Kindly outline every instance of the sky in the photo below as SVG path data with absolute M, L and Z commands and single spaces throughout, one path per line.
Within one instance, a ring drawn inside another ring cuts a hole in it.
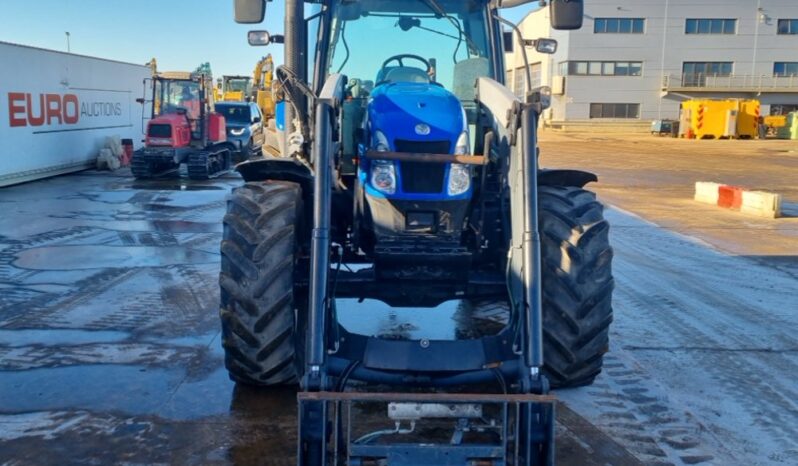
M 245 39 L 249 29 L 266 29 L 275 34 L 283 33 L 283 2 L 276 0 L 268 4 L 265 23 L 258 25 L 240 25 L 233 21 L 233 0 L 3 0 L 0 18 L 0 41 L 4 41 L 50 49 L 66 51 L 68 30 L 71 52 L 80 54 L 143 64 L 156 57 L 159 70 L 192 70 L 202 63 L 210 62 L 214 76 L 237 74 L 250 75 L 258 59 L 270 52 L 273 56 L 276 64 L 282 64 L 282 46 L 250 47 Z M 504 12 L 503 16 L 514 21 L 520 20 L 524 15 L 537 6 L 537 1 Z

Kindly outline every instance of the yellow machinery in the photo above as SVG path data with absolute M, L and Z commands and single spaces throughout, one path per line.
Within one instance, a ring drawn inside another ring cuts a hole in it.
M 217 101 L 246 101 L 250 93 L 251 81 L 251 77 L 238 75 L 224 75 L 218 83 L 214 92 Z
M 144 65 L 150 67 L 152 76 L 155 76 L 157 73 L 157 61 L 155 57 L 154 57 L 148 62 Z
M 257 104 L 264 116 L 264 122 L 275 116 L 275 102 L 272 89 L 273 75 L 274 64 L 270 53 L 262 58 L 257 62 L 253 72 L 252 98 Z
M 756 100 L 739 100 L 735 99 L 719 100 L 701 99 L 703 100 L 689 100 L 682 103 L 682 109 L 680 135 L 687 138 L 706 139 L 715 139 L 728 138 L 753 139 L 757 137 L 758 131 L 758 122 L 760 115 L 760 102 Z
M 763 118 L 768 131 L 768 135 L 781 139 L 790 139 L 791 128 L 790 128 L 792 120 L 789 113 L 784 115 L 770 115 Z
M 764 118 L 765 125 L 776 130 L 783 127 L 787 126 L 787 115 L 769 115 Z
M 777 128 L 776 133 L 776 137 L 780 139 L 785 139 L 798 140 L 798 112 L 792 112 L 784 116 L 784 125 Z

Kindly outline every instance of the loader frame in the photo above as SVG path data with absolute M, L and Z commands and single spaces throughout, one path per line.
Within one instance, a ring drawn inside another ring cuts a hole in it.
M 489 78 L 478 78 L 477 98 L 486 113 L 480 124 L 489 125 L 496 150 L 510 155 L 510 187 L 512 234 L 507 281 L 503 286 L 487 287 L 497 298 L 510 289 L 510 324 L 497 335 L 469 340 L 440 341 L 420 340 L 388 340 L 349 333 L 336 320 L 334 299 L 330 291 L 331 222 L 334 154 L 333 137 L 344 96 L 345 77 L 333 74 L 327 80 L 316 102 L 311 159 L 314 163 L 312 231 L 310 249 L 305 367 L 299 399 L 300 432 L 299 465 L 325 464 L 330 457 L 328 425 L 339 426 L 341 404 L 350 395 L 335 391 L 332 380 L 349 378 L 379 384 L 433 388 L 498 383 L 505 391 L 489 399 L 501 405 L 505 418 L 512 403 L 520 431 L 515 436 L 512 462 L 499 464 L 554 464 L 553 436 L 554 408 L 550 398 L 512 398 L 507 392 L 523 395 L 547 395 L 548 383 L 541 370 L 543 364 L 540 253 L 540 241 L 537 225 L 537 182 L 538 178 L 536 128 L 541 106 L 538 95 L 530 95 L 528 103 L 522 103 L 501 84 Z M 351 455 L 353 451 L 394 458 L 397 464 L 417 464 L 427 450 L 420 445 L 395 444 L 372 449 L 345 450 Z M 468 454 L 487 460 L 492 447 Z M 436 399 L 457 404 L 458 398 L 439 394 Z M 404 400 L 407 395 L 391 394 L 382 398 Z M 333 427 L 335 439 L 339 438 L 338 427 Z M 509 440 L 504 436 L 503 446 L 507 447 Z M 348 400 L 355 402 L 363 398 L 354 397 Z
M 307 296 L 307 315 L 299 317 L 298 329 L 304 329 L 305 351 L 300 371 L 299 420 L 297 459 L 299 465 L 354 464 L 424 465 L 441 464 L 554 465 L 554 403 L 543 368 L 542 290 L 538 220 L 538 183 L 580 186 L 595 179 L 595 175 L 576 171 L 543 171 L 539 170 L 536 131 L 546 96 L 540 91 L 528 92 L 523 102 L 503 86 L 502 79 L 477 78 L 478 134 L 485 135 L 481 157 L 506 160 L 510 213 L 510 243 L 505 276 L 471 274 L 463 281 L 431 285 L 378 281 L 371 271 L 333 273 L 332 258 L 335 230 L 332 217 L 335 187 L 335 155 L 341 139 L 338 134 L 347 78 L 334 73 L 325 79 L 317 52 L 312 96 L 307 86 L 287 86 L 286 131 L 305 133 L 305 140 L 312 141 L 309 152 L 282 159 L 247 162 L 236 167 L 247 181 L 278 180 L 300 183 L 305 204 L 312 204 L 312 214 L 307 216 L 310 255 L 295 284 L 295 296 Z M 390 340 L 351 333 L 338 323 L 334 299 L 342 297 L 376 297 L 390 304 L 407 305 L 407 294 L 385 289 L 420 286 L 409 293 L 423 295 L 425 286 L 430 295 L 418 298 L 425 306 L 460 297 L 509 299 L 510 321 L 498 334 L 470 340 Z M 476 404 L 495 405 L 500 413 L 499 440 L 493 443 L 383 442 L 372 446 L 351 436 L 353 406 L 364 403 L 413 404 L 421 411 L 448 406 L 455 414 Z M 308 39 L 301 0 L 285 0 L 285 65 L 275 73 L 301 82 L 307 79 L 305 48 Z M 496 12 L 501 2 L 486 3 L 494 69 L 503 70 L 503 39 Z M 423 393 L 373 393 L 345 392 L 349 379 L 376 384 L 427 390 Z M 496 386 L 489 394 L 430 393 L 434 390 L 467 385 Z M 318 38 L 324 46 L 327 25 L 322 20 Z M 425 163 L 442 163 L 441 158 L 427 157 L 413 159 Z

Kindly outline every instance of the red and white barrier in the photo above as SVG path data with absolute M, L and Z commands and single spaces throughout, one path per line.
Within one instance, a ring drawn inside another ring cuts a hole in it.
M 781 195 L 762 191 L 751 191 L 740 187 L 709 182 L 696 182 L 694 199 L 699 202 L 710 204 L 739 211 L 745 213 L 770 218 L 777 218 L 781 216 L 781 208 L 782 200 Z

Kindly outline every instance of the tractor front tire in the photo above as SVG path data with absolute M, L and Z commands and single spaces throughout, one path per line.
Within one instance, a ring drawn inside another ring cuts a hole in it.
M 293 278 L 298 230 L 302 205 L 301 189 L 297 183 L 268 181 L 258 183 L 249 183 L 234 189 L 227 203 L 227 212 L 224 219 L 220 281 L 221 294 L 220 313 L 222 324 L 222 343 L 225 354 L 225 365 L 232 380 L 250 385 L 265 386 L 296 384 L 301 355 L 301 339 L 297 334 Z
M 581 188 L 541 186 L 539 190 L 539 210 L 543 298 L 544 370 L 553 388 L 575 387 L 591 384 L 602 369 L 603 355 L 609 350 L 609 327 L 612 320 L 612 293 L 614 286 L 611 268 L 613 252 L 609 242 L 609 223 L 604 219 L 603 208 L 594 194 Z

